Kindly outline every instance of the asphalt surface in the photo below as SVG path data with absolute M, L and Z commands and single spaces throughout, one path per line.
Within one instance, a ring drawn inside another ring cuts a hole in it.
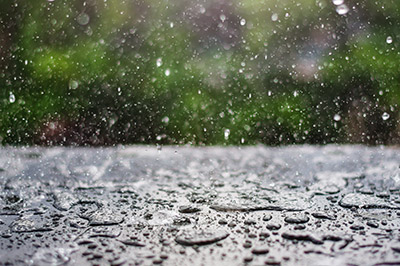
M 186 147 L 123 146 L 111 148 L 0 148 L 0 265 L 230 265 L 400 265 L 400 152 L 399 148 L 352 146 L 294 146 L 278 148 L 262 147 L 213 147 L 201 148 Z

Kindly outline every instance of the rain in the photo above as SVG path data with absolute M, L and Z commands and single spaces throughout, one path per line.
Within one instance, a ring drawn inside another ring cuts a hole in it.
M 167 0 L 40 0 L 36 1 L 0 1 L 0 265 L 348 265 L 400 265 L 400 77 L 400 1 L 340 0 Z

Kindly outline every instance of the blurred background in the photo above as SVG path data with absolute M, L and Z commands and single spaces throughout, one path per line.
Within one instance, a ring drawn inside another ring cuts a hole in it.
M 81 145 L 108 145 L 132 143 L 185 144 L 206 145 L 235 145 L 264 143 L 270 145 L 305 143 L 318 144 L 335 143 L 398 144 L 400 140 L 399 106 L 400 102 L 400 0 L 377 1 L 367 0 L 188 0 L 20 0 L 0 0 L 0 140 L 2 144 Z

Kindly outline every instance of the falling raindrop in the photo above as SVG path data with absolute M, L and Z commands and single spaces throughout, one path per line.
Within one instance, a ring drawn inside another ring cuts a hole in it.
M 162 122 L 167 124 L 169 121 L 169 117 L 165 116 L 166 117 L 162 118 Z
M 14 103 L 16 99 L 15 95 L 11 92 L 10 91 L 9 99 L 10 103 Z
M 156 61 L 157 68 L 158 66 L 159 68 L 162 64 L 162 58 L 158 58 Z
M 386 121 L 387 120 L 391 117 L 390 116 L 387 112 L 384 112 L 382 115 L 382 119 Z
M 389 44 L 391 44 L 393 42 L 393 38 L 390 36 L 389 35 L 386 39 L 386 43 Z
M 349 9 L 347 6 L 348 5 L 342 4 L 338 6 L 337 5 L 336 12 L 340 15 L 344 15 L 348 13 Z
M 343 4 L 344 2 L 344 0 L 334 0 L 332 1 L 334 5 L 338 6 Z
M 168 69 L 165 70 L 165 75 L 168 76 L 170 76 L 170 70 Z
M 87 25 L 89 23 L 90 19 L 89 15 L 88 15 L 85 13 L 80 13 L 76 19 L 78 23 L 79 24 L 83 26 Z
M 240 25 L 243 26 L 246 24 L 246 20 L 245 19 L 241 19 L 240 21 Z
M 72 89 L 77 89 L 79 85 L 79 83 L 75 80 L 70 80 L 69 83 L 69 88 Z
M 278 14 L 277 13 L 273 13 L 271 17 L 272 22 L 273 21 L 277 21 L 278 19 Z
M 225 129 L 224 134 L 225 141 L 226 140 L 228 140 L 229 139 L 230 131 L 229 129 Z
M 341 120 L 341 116 L 339 114 L 335 114 L 333 118 L 335 121 L 340 121 Z

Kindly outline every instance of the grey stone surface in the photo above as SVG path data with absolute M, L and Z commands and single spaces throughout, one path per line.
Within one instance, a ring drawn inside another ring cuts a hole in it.
M 257 147 L 172 147 L 134 146 L 106 148 L 0 148 L 0 265 L 245 265 L 400 265 L 400 149 L 392 147 L 333 146 L 292 146 L 279 148 Z

